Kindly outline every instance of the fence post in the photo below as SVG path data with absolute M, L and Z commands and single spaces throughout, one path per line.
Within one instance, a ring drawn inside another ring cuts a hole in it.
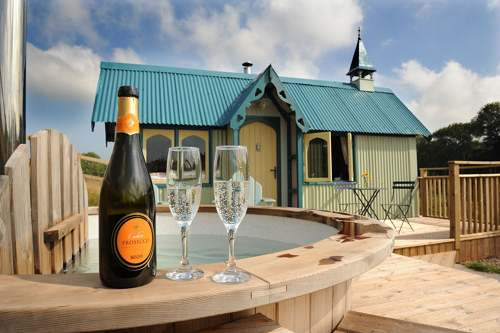
M 421 180 L 420 184 L 421 204 L 421 215 L 426 218 L 429 214 L 428 213 L 428 207 L 427 186 L 427 181 L 426 177 L 428 176 L 428 172 L 427 169 L 421 168 L 420 171 Z
M 460 182 L 459 173 L 460 175 L 459 164 L 455 161 L 449 161 L 449 185 L 450 189 L 449 198 L 449 207 L 450 229 L 450 238 L 455 238 L 455 249 L 457 252 L 456 258 L 460 258 L 460 236 L 461 232 L 460 225 L 461 214 L 460 197 Z

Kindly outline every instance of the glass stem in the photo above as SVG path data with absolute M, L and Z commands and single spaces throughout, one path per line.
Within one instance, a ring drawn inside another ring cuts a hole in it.
M 235 235 L 236 231 L 233 229 L 229 229 L 228 233 L 229 247 L 229 257 L 228 264 L 226 270 L 228 272 L 229 272 L 233 273 L 238 271 L 238 270 L 235 263 Z
M 191 269 L 188 258 L 188 243 L 189 225 L 182 225 L 180 229 L 181 233 L 182 250 L 182 254 L 181 261 L 179 268 L 183 270 L 187 270 Z

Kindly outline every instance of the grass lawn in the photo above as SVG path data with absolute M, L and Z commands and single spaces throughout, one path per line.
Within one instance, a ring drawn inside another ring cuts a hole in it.
M 94 180 L 86 179 L 85 179 L 87 187 L 88 193 L 88 206 L 98 206 L 99 204 L 99 199 L 101 187 L 102 182 Z
M 473 269 L 477 271 L 492 273 L 500 274 L 500 267 L 495 267 L 495 265 L 490 264 L 478 261 L 470 261 L 463 264 L 467 267 Z

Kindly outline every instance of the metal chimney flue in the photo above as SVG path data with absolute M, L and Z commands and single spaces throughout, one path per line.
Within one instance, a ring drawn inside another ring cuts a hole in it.
M 242 64 L 243 68 L 243 72 L 246 74 L 251 74 L 251 68 L 253 65 L 253 63 L 247 61 Z
M 26 46 L 27 0 L 0 0 L 0 112 L 0 175 L 4 175 L 4 168 L 5 164 L 18 145 L 26 142 L 25 108 Z

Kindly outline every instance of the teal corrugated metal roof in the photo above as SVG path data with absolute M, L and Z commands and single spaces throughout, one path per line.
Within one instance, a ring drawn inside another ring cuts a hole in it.
M 116 95 L 119 87 L 123 85 L 131 85 L 137 87 L 139 91 L 139 121 L 143 124 L 161 124 L 207 126 L 222 126 L 221 122 L 230 105 L 245 87 L 251 82 L 255 75 L 183 69 L 154 66 L 113 63 L 102 62 L 92 117 L 92 123 L 99 122 L 116 122 L 117 112 L 117 99 Z
M 252 81 L 257 75 L 249 74 L 221 72 L 142 65 L 137 65 L 102 62 L 92 118 L 92 126 L 97 122 L 116 122 L 117 102 L 116 92 L 121 85 L 133 85 L 139 89 L 140 122 L 144 124 L 157 124 L 207 126 L 222 126 L 228 123 L 227 116 L 233 103 L 240 94 Z M 374 92 L 359 91 L 355 86 L 345 83 L 279 77 L 281 81 L 309 123 L 311 130 L 320 130 L 363 133 L 413 135 L 432 135 L 394 94 L 390 89 L 376 88 Z

